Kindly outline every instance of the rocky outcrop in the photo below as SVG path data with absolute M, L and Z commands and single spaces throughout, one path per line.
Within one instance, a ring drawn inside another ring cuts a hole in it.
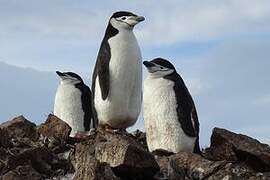
M 75 159 L 73 162 L 75 169 L 75 179 L 147 179 L 152 178 L 159 169 L 159 167 L 153 155 L 146 150 L 133 136 L 129 134 L 125 134 L 109 133 L 99 128 L 95 135 L 90 136 L 88 139 L 82 142 L 76 143 L 75 148 Z
M 206 159 L 199 155 L 194 154 L 185 152 L 183 152 L 167 157 L 158 157 L 157 159 L 161 168 L 161 171 L 163 175 L 163 179 L 167 173 L 167 180 L 168 179 L 203 179 L 207 178 L 213 174 L 216 171 L 225 165 L 225 162 L 220 161 L 218 162 L 214 162 Z
M 132 135 L 126 134 L 114 134 L 106 133 L 105 131 L 99 130 L 97 134 L 95 148 L 95 157 L 101 162 L 105 162 L 110 165 L 117 176 L 123 179 L 129 179 L 133 178 L 138 179 L 148 179 L 153 177 L 155 173 L 160 169 L 153 155 L 146 150 Z
M 33 123 L 29 121 L 22 116 L 19 116 L 13 119 L 13 120 L 5 122 L 6 123 L 1 124 L 1 128 L 7 131 L 9 136 L 13 138 L 30 138 L 34 141 L 38 140 L 39 137 L 38 134 L 35 129 L 36 125 Z
M 47 119 L 45 123 L 40 125 L 37 129 L 38 132 L 45 137 L 58 140 L 61 141 L 66 141 L 69 137 L 69 135 L 71 131 L 71 129 L 68 124 L 61 120 L 57 117 L 53 115 L 50 114 Z
M 0 137 L 0 168 L 0 173 L 3 179 L 42 179 L 61 176 L 68 173 L 69 171 L 73 171 L 72 166 L 68 160 L 62 159 L 48 147 L 44 140 L 40 135 L 35 124 L 27 120 L 22 116 L 21 116 L 0 125 L 0 132 L 3 136 Z
M 270 171 L 270 149 L 269 145 L 260 143 L 260 142 L 254 139 L 244 135 L 234 133 L 224 129 L 215 128 L 212 135 L 211 140 L 211 147 L 206 149 L 207 155 L 209 159 L 218 160 L 224 160 L 233 162 L 240 161 L 244 162 L 250 166 L 257 171 L 261 172 L 265 172 Z
M 31 166 L 27 165 L 25 166 L 18 166 L 14 169 L 10 170 L 10 171 L 3 175 L 2 179 L 5 180 L 31 180 L 39 180 L 43 179 L 42 175 L 39 173 L 34 169 Z
M 184 152 L 173 154 L 162 150 L 152 153 L 148 152 L 145 133 L 136 130 L 133 134 L 125 133 L 110 133 L 100 129 L 85 138 L 78 139 L 69 137 L 71 129 L 65 122 L 50 114 L 45 123 L 37 126 L 21 116 L 0 125 L 0 180 L 26 180 L 31 179 L 35 180 L 52 179 L 111 180 L 129 179 L 133 180 L 140 179 L 170 180 L 209 179 L 241 179 L 245 180 L 266 179 L 270 179 L 270 148 L 269 146 L 247 136 L 234 133 L 224 129 L 215 128 L 212 134 L 210 147 L 203 151 L 202 155 Z
M 270 179 L 269 162 L 270 164 L 269 153 L 269 145 L 263 144 L 256 140 L 247 136 L 241 134 L 237 134 L 224 129 L 214 128 L 211 138 L 211 143 L 210 147 L 203 151 L 202 156 L 190 153 L 182 152 L 172 155 L 166 155 L 169 153 L 159 154 L 156 158 L 161 170 L 155 175 L 155 179 L 170 179 L 174 180 L 181 179 L 187 180 L 198 179 L 211 179 L 209 180 L 224 179 L 232 180 L 234 179 L 241 180 Z
M 114 173 L 108 163 L 98 161 L 95 157 L 95 148 L 94 144 L 95 144 L 94 138 L 90 138 L 90 139 L 84 142 L 78 143 L 75 147 L 75 153 L 73 163 L 75 170 L 74 179 L 80 179 L 85 180 L 83 179 L 96 180 L 118 180 L 121 178 L 116 177 Z
M 1 129 L 0 127 L 0 147 L 7 148 L 11 146 L 11 140 L 10 142 L 11 138 L 9 135 L 8 131 L 5 129 Z

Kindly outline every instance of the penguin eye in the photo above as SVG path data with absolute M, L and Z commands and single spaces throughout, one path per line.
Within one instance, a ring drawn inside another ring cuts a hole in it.
M 159 68 L 163 69 L 165 68 L 161 67 Z
M 126 20 L 126 17 L 123 17 L 120 19 L 125 20 Z

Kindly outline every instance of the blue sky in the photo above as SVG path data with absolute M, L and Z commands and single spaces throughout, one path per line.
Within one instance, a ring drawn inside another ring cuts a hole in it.
M 146 17 L 146 21 L 137 26 L 134 30 L 142 50 L 143 59 L 151 59 L 158 56 L 166 58 L 173 62 L 185 80 L 195 100 L 201 124 L 202 145 L 208 144 L 211 129 L 216 126 L 223 127 L 253 136 L 266 143 L 270 143 L 270 136 L 268 132 L 270 128 L 269 114 L 270 100 L 270 85 L 269 81 L 270 53 L 270 1 L 266 0 L 255 1 L 251 0 L 227 0 L 223 1 L 211 0 L 200 1 L 196 0 L 186 1 L 182 0 L 160 1 L 123 1 L 125 0 L 95 2 L 83 0 L 79 1 L 65 0 L 49 0 L 45 1 L 31 0 L 20 1 L 16 0 L 0 0 L 0 71 L 1 83 L 0 122 L 5 121 L 16 115 L 23 114 L 28 118 L 38 123 L 42 122 L 48 113 L 52 111 L 54 95 L 57 86 L 58 80 L 54 73 L 54 70 L 73 71 L 82 75 L 87 83 L 89 84 L 98 49 L 106 27 L 108 19 L 113 12 L 119 10 L 128 10 Z M 134 128 L 143 128 L 143 122 L 141 118 Z

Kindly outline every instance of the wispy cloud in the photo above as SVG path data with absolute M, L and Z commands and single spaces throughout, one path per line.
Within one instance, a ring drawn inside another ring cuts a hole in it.
M 241 33 L 269 32 L 270 28 L 269 17 L 270 19 L 270 13 L 269 11 L 270 1 L 231 1 L 231 0 L 219 2 L 219 1 L 208 0 L 206 1 L 186 1 L 185 2 L 174 1 L 174 3 L 161 2 L 157 3 L 157 7 L 153 7 L 155 11 L 149 11 L 149 23 L 142 30 L 141 36 L 144 37 L 145 41 L 155 44 L 162 45 L 190 41 L 206 41 L 219 39 L 228 36 Z
M 141 46 L 144 58 L 152 58 L 158 56 L 166 57 L 173 62 L 185 80 L 193 96 L 198 107 L 203 143 L 208 141 L 212 127 L 219 126 L 235 130 L 243 128 L 243 133 L 252 134 L 248 129 L 251 125 L 259 133 L 261 127 L 269 123 L 269 82 L 270 34 L 270 0 L 255 1 L 251 0 L 230 0 L 222 1 L 210 0 L 200 1 L 192 0 L 188 1 L 184 0 L 158 1 L 153 0 L 145 1 L 127 1 L 121 0 L 117 1 L 109 0 L 97 2 L 87 1 L 76 2 L 71 0 L 49 0 L 45 1 L 27 0 L 23 1 L 11 0 L 0 0 L 0 61 L 5 61 L 10 64 L 27 67 L 33 67 L 39 70 L 53 70 L 73 71 L 86 76 L 86 82 L 89 82 L 96 56 L 108 19 L 112 12 L 119 10 L 129 10 L 145 16 L 147 20 L 134 29 Z M 14 113 L 25 112 L 32 120 L 41 119 L 39 115 L 51 108 L 57 81 L 52 74 L 29 73 L 25 69 L 21 71 L 15 67 L 14 74 L 18 71 L 22 73 L 18 76 L 25 77 L 27 86 L 12 86 L 11 82 L 17 82 L 17 76 L 10 78 L 9 71 L 0 71 L 5 82 L 11 84 L 1 84 L 1 92 L 13 92 L 9 89 L 19 89 L 23 87 L 22 92 L 31 92 L 35 89 L 41 93 L 32 94 L 36 99 L 29 103 L 29 108 L 22 103 L 28 100 L 23 96 L 19 96 L 21 92 L 17 92 L 16 96 L 11 95 L 3 98 L 1 107 L 5 107 L 5 118 L 15 112 L 5 104 L 22 110 Z M 50 100 L 39 106 L 32 106 L 40 102 L 38 98 L 41 94 L 44 98 L 50 96 Z M 267 134 L 256 133 L 256 137 L 267 137 Z M 141 127 L 144 121 L 140 120 L 136 127 Z M 31 78 L 40 77 L 42 81 Z M 18 98 L 22 98 L 18 104 Z M 23 76 L 24 72 L 29 75 Z
M 22 2 L 13 0 L 9 1 L 4 0 L 1 4 L 0 10 L 1 14 L 0 18 L 3 25 L 0 32 L 5 37 L 13 38 L 11 37 L 17 34 L 22 35 L 33 35 L 39 38 L 43 38 L 66 41 L 77 43 L 89 42 L 94 45 L 100 41 L 100 37 L 103 33 L 109 16 L 116 10 L 125 9 L 137 12 L 146 16 L 146 20 L 143 26 L 139 27 L 137 33 L 141 42 L 150 46 L 161 45 L 168 45 L 180 42 L 201 41 L 206 41 L 218 39 L 225 36 L 242 33 L 252 33 L 269 32 L 270 28 L 270 12 L 269 10 L 270 2 L 266 0 L 257 1 L 247 0 L 234 1 L 230 0 L 220 2 L 213 0 L 208 0 L 200 2 L 194 0 L 188 1 L 178 1 L 174 0 L 169 2 L 164 0 L 157 2 L 153 0 L 147 2 L 137 1 L 133 2 L 119 1 L 103 1 L 102 3 L 84 2 L 76 4 L 71 1 L 48 1 L 40 2 L 29 0 Z
M 259 105 L 264 105 L 262 106 L 270 105 L 270 93 L 268 94 L 266 94 L 259 97 L 254 101 L 254 104 Z
M 144 56 L 152 56 L 151 49 L 161 48 L 159 54 L 163 54 L 165 48 L 172 48 L 180 44 L 193 43 L 196 50 L 196 43 L 202 43 L 206 44 L 215 41 L 219 41 L 229 37 L 235 38 L 244 34 L 255 34 L 266 33 L 270 34 L 270 2 L 266 0 L 257 1 L 247 0 L 234 1 L 230 0 L 220 2 L 213 0 L 208 0 L 201 2 L 193 0 L 189 1 L 177 0 L 173 0 L 169 2 L 164 0 L 157 2 L 153 0 L 147 1 L 137 1 L 129 2 L 121 0 L 116 2 L 111 0 L 99 2 L 81 1 L 80 3 L 76 3 L 70 0 L 65 1 L 61 0 L 36 1 L 32 0 L 21 1 L 11 0 L 2 0 L 0 3 L 0 19 L 1 23 L 0 36 L 0 58 L 10 63 L 23 66 L 29 66 L 45 70 L 51 70 L 57 68 L 62 68 L 69 69 L 73 67 L 76 70 L 88 72 L 87 65 L 93 65 L 108 19 L 113 12 L 119 10 L 129 10 L 146 16 L 146 20 L 143 24 L 136 27 L 135 32 L 141 45 Z M 175 54 L 178 50 L 176 49 L 170 53 Z M 78 67 L 79 65 L 78 60 L 82 66 Z M 193 49 L 192 45 L 189 49 Z
M 216 126 L 223 127 L 236 131 L 242 128 L 241 132 L 249 135 L 253 135 L 255 131 L 257 132 L 255 137 L 263 139 L 269 138 L 269 134 L 260 133 L 260 126 L 269 126 L 269 104 L 255 104 L 254 102 L 258 97 L 264 97 L 264 101 L 267 100 L 267 96 L 265 97 L 269 92 L 270 87 L 269 80 L 269 72 L 270 62 L 267 57 L 270 57 L 270 44 L 268 39 L 260 39 L 248 37 L 243 39 L 236 39 L 227 41 L 212 49 L 206 57 L 201 62 L 201 68 L 198 72 L 194 71 L 199 81 L 202 91 L 195 96 L 201 121 L 201 126 L 203 137 L 210 137 L 211 129 Z M 253 132 L 249 132 L 249 127 L 253 126 Z

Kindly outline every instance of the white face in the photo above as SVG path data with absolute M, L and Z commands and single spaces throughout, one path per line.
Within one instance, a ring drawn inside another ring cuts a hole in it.
M 61 84 L 70 84 L 74 85 L 80 83 L 81 81 L 76 78 L 68 76 L 63 76 L 65 77 L 61 77 Z
M 139 22 L 144 21 L 144 17 L 140 16 L 120 16 L 122 17 L 112 18 L 111 18 L 110 22 L 113 27 L 119 30 L 125 29 L 128 30 L 133 30 L 134 26 L 139 23 Z
M 150 76 L 157 78 L 163 77 L 173 73 L 176 70 L 165 67 L 162 66 L 154 63 L 151 63 L 154 65 L 150 67 L 147 67 L 147 71 L 148 70 Z

